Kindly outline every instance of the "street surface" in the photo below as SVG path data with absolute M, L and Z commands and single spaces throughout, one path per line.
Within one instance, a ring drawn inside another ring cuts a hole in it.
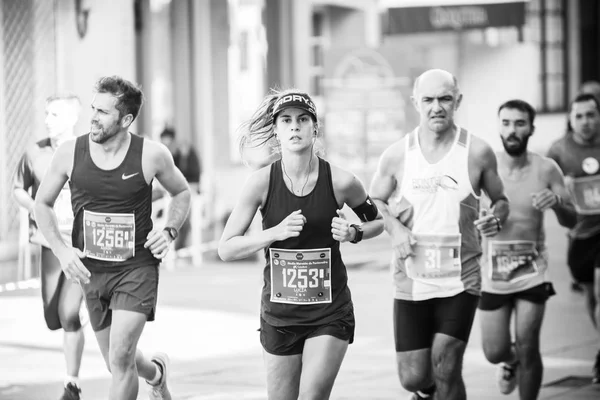
M 181 266 L 161 273 L 159 304 L 156 321 L 147 325 L 139 345 L 143 352 L 165 351 L 171 356 L 170 387 L 175 400 L 221 400 L 266 399 L 265 382 L 259 338 L 259 295 L 262 284 L 262 261 L 226 263 L 211 261 L 197 266 Z M 389 237 L 383 237 L 356 245 L 344 244 L 342 251 L 348 266 L 357 322 L 355 343 L 350 346 L 332 394 L 331 400 L 357 399 L 376 400 L 407 398 L 408 393 L 402 389 L 396 376 L 392 324 L 392 285 L 387 265 Z M 557 225 L 554 214 L 549 213 L 546 219 L 553 280 L 558 294 L 549 301 L 542 336 L 542 348 L 545 367 L 544 386 L 539 399 L 600 399 L 600 385 L 589 385 L 593 360 L 600 343 L 584 310 L 583 296 L 570 290 L 570 275 L 565 265 L 566 251 L 565 231 Z M 37 400 L 58 399 L 62 392 L 64 362 L 61 350 L 62 332 L 49 332 L 44 325 L 39 288 L 0 292 L 0 400 Z M 496 367 L 486 361 L 481 350 L 479 323 L 476 319 L 465 358 L 464 373 L 469 399 L 483 400 L 518 399 L 516 392 L 508 396 L 499 395 L 495 385 Z M 110 379 L 89 325 L 86 329 L 86 344 L 81 376 L 84 400 L 105 400 Z M 147 399 L 145 382 L 140 381 L 140 399 Z

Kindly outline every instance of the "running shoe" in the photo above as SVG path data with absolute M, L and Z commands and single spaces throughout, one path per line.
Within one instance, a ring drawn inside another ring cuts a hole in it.
M 516 362 L 515 364 L 501 363 L 498 368 L 497 373 L 497 386 L 500 392 L 506 395 L 512 393 L 515 389 L 517 385 L 517 369 L 518 365 Z
M 162 371 L 162 375 L 160 381 L 157 385 L 150 385 L 149 396 L 149 400 L 172 400 L 171 395 L 167 386 L 167 378 L 170 360 L 166 353 L 157 353 L 152 356 L 151 361 L 157 364 Z
M 408 399 L 409 400 L 418 400 L 429 399 L 433 398 L 433 395 L 429 395 L 424 393 L 420 391 L 416 391 L 418 392 L 413 392 Z
M 73 383 L 70 382 L 65 386 L 63 395 L 61 396 L 60 400 L 80 400 L 81 389 Z

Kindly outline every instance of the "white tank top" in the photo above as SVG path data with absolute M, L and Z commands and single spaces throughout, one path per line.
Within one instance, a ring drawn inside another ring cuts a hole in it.
M 396 215 L 404 225 L 411 229 L 418 242 L 413 249 L 416 255 L 403 261 L 393 257 L 392 267 L 395 285 L 395 297 L 399 299 L 420 301 L 432 298 L 453 296 L 464 291 L 479 295 L 481 287 L 481 277 L 479 258 L 481 254 L 480 237 L 473 223 L 479 216 L 479 197 L 473 190 L 468 171 L 468 158 L 471 135 L 465 130 L 458 127 L 456 137 L 448 153 L 439 161 L 432 164 L 424 158 L 418 139 L 418 127 L 405 138 L 406 148 L 404 169 L 396 211 Z

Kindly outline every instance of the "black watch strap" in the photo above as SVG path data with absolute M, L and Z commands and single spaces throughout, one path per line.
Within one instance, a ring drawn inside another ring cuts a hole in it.
M 362 240 L 363 236 L 363 232 L 360 226 L 361 225 L 354 224 L 349 225 L 354 228 L 356 232 L 356 234 L 353 240 L 349 241 L 352 243 L 358 243 Z

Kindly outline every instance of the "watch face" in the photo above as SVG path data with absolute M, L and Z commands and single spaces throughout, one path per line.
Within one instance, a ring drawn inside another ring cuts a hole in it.
M 177 238 L 177 234 L 178 234 L 176 229 L 172 228 L 165 228 L 165 229 L 168 233 L 172 239 L 173 240 L 175 240 Z

